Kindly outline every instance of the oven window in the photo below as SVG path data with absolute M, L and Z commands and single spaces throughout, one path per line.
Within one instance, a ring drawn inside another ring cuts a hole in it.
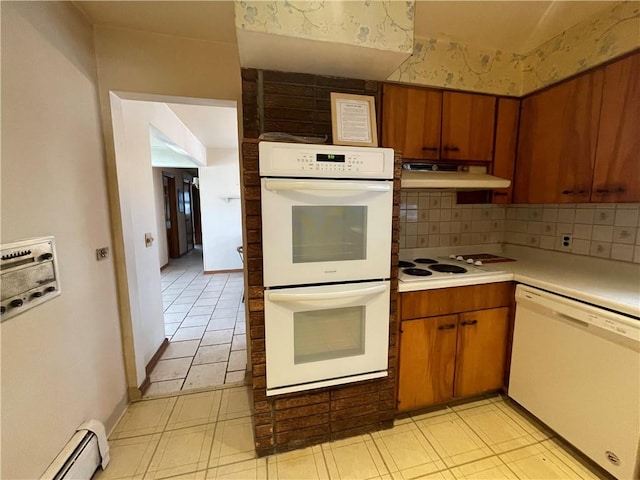
M 292 206 L 292 241 L 293 263 L 302 263 L 355 260 L 362 260 L 366 258 L 367 206 Z
M 299 312 L 294 313 L 294 364 L 300 364 L 361 355 L 365 353 L 365 306 Z

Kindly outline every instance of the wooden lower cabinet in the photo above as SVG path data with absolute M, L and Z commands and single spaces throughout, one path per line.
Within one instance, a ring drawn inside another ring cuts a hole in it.
M 422 319 L 404 321 L 401 326 L 402 346 L 400 350 L 399 389 L 398 403 L 402 411 L 412 410 L 430 404 L 442 402 L 450 399 L 453 390 L 455 362 L 458 315 L 449 315 Z
M 509 307 L 502 307 L 456 314 L 401 321 L 398 392 L 398 411 L 408 411 L 447 401 L 457 397 L 463 397 L 500 389 L 503 385 L 509 326 Z
M 504 307 L 474 312 L 467 312 L 459 315 L 454 390 L 454 397 L 466 396 L 488 391 L 500 389 L 503 385 L 507 346 L 509 308 Z

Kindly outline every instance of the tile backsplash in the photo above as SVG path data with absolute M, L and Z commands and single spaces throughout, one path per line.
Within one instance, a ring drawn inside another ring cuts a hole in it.
M 455 192 L 403 190 L 401 194 L 401 221 L 400 244 L 401 248 L 477 245 L 503 242 L 577 254 L 640 263 L 640 204 L 578 204 L 556 205 L 495 205 L 489 204 L 457 205 Z M 562 238 L 566 233 L 572 237 L 569 247 L 563 245 Z
M 401 194 L 400 216 L 401 220 L 400 243 L 401 248 L 451 246 L 499 243 L 504 241 L 506 210 L 504 206 L 487 204 L 467 205 L 457 205 L 455 192 L 403 190 Z
M 640 204 L 567 204 L 565 205 L 511 205 L 507 207 L 504 240 L 509 243 L 591 256 L 640 263 L 640 235 L 638 231 L 640 212 Z M 570 246 L 563 246 L 562 237 L 566 234 L 571 236 Z

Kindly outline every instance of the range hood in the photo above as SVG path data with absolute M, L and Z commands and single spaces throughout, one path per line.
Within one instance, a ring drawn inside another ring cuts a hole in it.
M 475 190 L 507 188 L 512 184 L 510 180 L 487 174 L 487 168 L 483 166 L 451 165 L 428 164 L 422 163 L 412 163 L 403 165 L 401 188 L 427 188 L 432 189 Z

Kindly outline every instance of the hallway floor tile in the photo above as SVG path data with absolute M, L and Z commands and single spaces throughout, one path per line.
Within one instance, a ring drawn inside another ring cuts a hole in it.
M 203 271 L 202 252 L 197 248 L 177 260 L 173 258 L 161 274 L 161 279 L 164 311 L 165 333 L 170 343 L 150 376 L 151 384 L 145 393 L 144 398 L 175 393 L 183 390 L 207 388 L 228 384 L 241 384 L 245 382 L 246 359 L 246 333 L 243 297 L 244 280 L 242 272 L 205 275 Z

